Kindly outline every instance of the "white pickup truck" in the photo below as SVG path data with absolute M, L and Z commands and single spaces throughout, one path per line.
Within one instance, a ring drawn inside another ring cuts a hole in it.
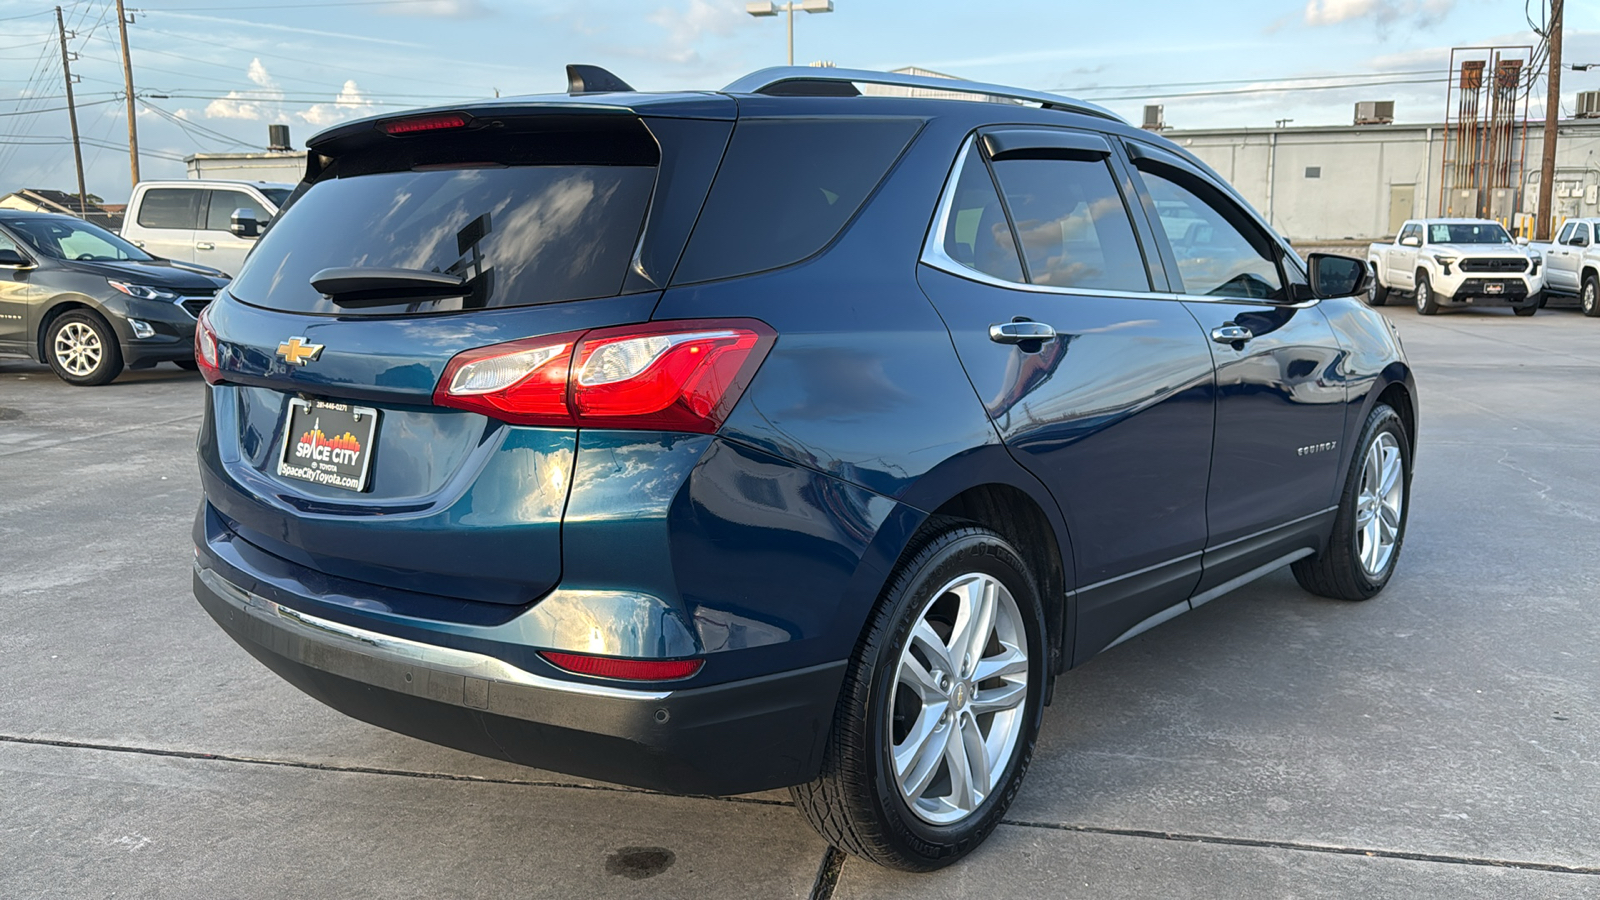
M 144 181 L 135 186 L 126 211 L 121 236 L 155 256 L 214 268 L 231 276 L 237 274 L 262 227 L 278 212 L 294 186 L 263 182 L 189 180 L 185 181 Z M 243 227 L 235 227 L 234 213 L 245 212 Z
M 1426 219 L 1406 221 L 1392 243 L 1372 243 L 1367 256 L 1374 275 L 1368 299 L 1372 306 L 1385 305 L 1390 292 L 1411 292 L 1419 315 L 1434 315 L 1440 308 L 1470 306 L 1510 306 L 1518 316 L 1531 316 L 1539 310 L 1545 285 L 1544 260 L 1540 253 L 1516 242 L 1497 221 L 1480 219 Z
M 1581 218 L 1566 220 L 1552 242 L 1535 242 L 1529 246 L 1543 255 L 1545 259 L 1547 297 L 1554 301 L 1575 298 L 1586 317 L 1600 317 L 1600 218 Z

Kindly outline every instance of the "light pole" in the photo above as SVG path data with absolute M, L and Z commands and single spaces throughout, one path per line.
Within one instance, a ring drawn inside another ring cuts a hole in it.
M 781 3 L 769 2 L 750 2 L 745 5 L 747 13 L 756 17 L 771 17 L 785 11 L 788 15 L 788 65 L 794 66 L 794 14 L 796 10 L 812 13 L 827 13 L 833 11 L 833 0 L 791 0 Z

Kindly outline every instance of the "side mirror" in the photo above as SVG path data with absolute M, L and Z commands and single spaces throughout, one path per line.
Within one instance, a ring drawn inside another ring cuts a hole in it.
M 1527 246 L 1530 242 L 1528 237 L 1524 236 L 1518 236 L 1515 240 L 1516 244 L 1520 246 Z
M 1316 297 L 1324 299 L 1353 296 L 1363 293 L 1367 289 L 1369 274 L 1365 262 L 1356 258 L 1322 253 L 1311 253 L 1307 258 L 1312 292 Z
M 1421 247 L 1421 238 L 1413 235 L 1400 238 L 1399 243 L 1400 245 L 1410 247 Z
M 1588 246 L 1590 240 L 1585 236 L 1576 236 L 1569 242 L 1569 246 L 1584 247 Z
M 230 218 L 230 232 L 239 238 L 254 238 L 260 235 L 260 225 L 255 218 L 253 210 L 246 208 L 239 208 L 234 211 Z
M 13 249 L 0 249 L 0 267 L 17 268 L 30 268 L 32 264 L 18 251 Z

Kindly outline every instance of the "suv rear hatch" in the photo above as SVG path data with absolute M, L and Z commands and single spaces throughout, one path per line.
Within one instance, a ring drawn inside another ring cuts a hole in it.
M 560 527 L 578 437 L 574 427 L 516 427 L 475 412 L 434 406 L 433 393 L 450 360 L 463 351 L 524 338 L 647 321 L 676 263 L 731 132 L 734 103 L 717 95 L 627 96 L 628 108 L 605 103 L 606 97 L 474 107 L 350 123 L 312 139 L 308 174 L 202 324 L 218 361 L 200 450 L 206 496 L 223 526 L 262 550 L 325 574 L 437 596 L 506 604 L 530 603 L 560 581 Z

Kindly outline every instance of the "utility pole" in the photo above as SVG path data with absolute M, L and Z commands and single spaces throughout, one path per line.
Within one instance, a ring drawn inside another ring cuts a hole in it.
M 127 31 L 128 20 L 124 10 L 124 0 L 116 0 L 116 11 L 118 15 L 126 98 L 131 178 L 131 185 L 137 185 L 140 180 L 140 174 L 134 88 L 131 67 L 131 59 Z
M 1557 142 L 1557 132 L 1560 109 L 1560 83 L 1564 0 L 1551 0 L 1551 17 L 1547 36 L 1548 46 L 1547 78 L 1548 84 L 1542 150 L 1541 173 L 1539 185 L 1537 220 L 1535 226 L 1535 241 L 1548 241 L 1551 236 L 1553 188 Z
M 87 198 L 81 149 L 73 95 L 73 82 L 70 70 L 70 60 L 67 48 L 67 39 L 61 7 L 57 6 L 55 10 L 58 23 L 67 101 L 76 166 L 80 213 L 86 212 Z

